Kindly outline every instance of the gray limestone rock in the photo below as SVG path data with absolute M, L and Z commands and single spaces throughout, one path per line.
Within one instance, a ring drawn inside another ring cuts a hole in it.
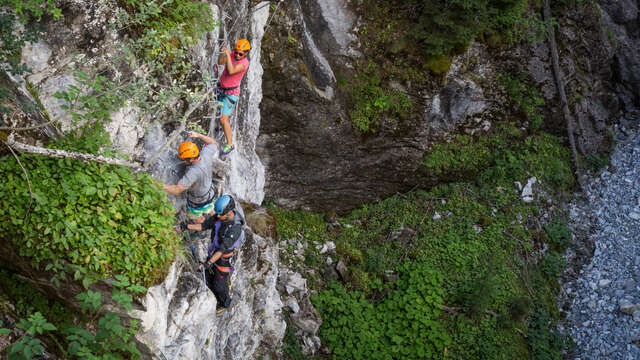
M 533 193 L 533 186 L 536 182 L 537 181 L 536 177 L 532 177 L 528 179 L 526 184 L 525 185 L 522 190 L 521 196 L 523 201 L 526 202 L 530 202 L 534 200 Z
M 295 272 L 290 272 L 283 275 L 283 282 L 287 293 L 291 295 L 295 292 L 302 292 L 306 291 L 306 280 L 299 273 Z
M 324 278 L 327 282 L 331 280 L 336 281 L 340 280 L 340 276 L 336 269 L 336 267 L 330 264 L 327 264 L 324 271 Z
M 630 315 L 636 310 L 637 306 L 627 299 L 621 299 L 619 303 L 619 310 L 623 313 Z
M 286 301 L 286 304 L 292 312 L 293 313 L 295 314 L 299 312 L 300 310 L 300 308 L 295 298 L 290 298 L 290 299 Z
M 638 18 L 638 6 L 636 0 L 601 0 L 602 5 L 611 16 L 613 21 L 619 24 L 624 24 L 632 21 Z
M 454 129 L 458 125 L 463 122 L 466 118 L 483 112 L 488 106 L 487 102 L 483 99 L 482 89 L 473 82 L 469 80 L 455 80 L 443 88 L 433 99 L 428 121 L 430 127 L 436 131 L 448 132 Z
M 349 277 L 349 276 L 346 265 L 342 260 L 339 260 L 337 264 L 336 265 L 336 270 L 340 276 L 344 281 L 348 281 Z

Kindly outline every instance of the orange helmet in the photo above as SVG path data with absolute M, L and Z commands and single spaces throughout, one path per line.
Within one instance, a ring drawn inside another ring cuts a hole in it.
M 198 156 L 199 152 L 197 146 L 192 142 L 183 142 L 179 147 L 178 154 L 181 159 L 186 159 L 195 158 Z
M 251 48 L 249 41 L 245 39 L 241 39 L 236 42 L 235 50 L 238 51 L 249 51 Z

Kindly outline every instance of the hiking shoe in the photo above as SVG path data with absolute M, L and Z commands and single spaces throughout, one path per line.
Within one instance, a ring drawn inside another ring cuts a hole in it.
M 228 154 L 236 148 L 227 144 L 222 148 L 221 155 L 226 155 Z

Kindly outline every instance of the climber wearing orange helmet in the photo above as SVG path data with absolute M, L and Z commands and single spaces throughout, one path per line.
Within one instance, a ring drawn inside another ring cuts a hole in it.
M 218 57 L 218 65 L 226 65 L 221 77 L 217 91 L 218 102 L 222 105 L 221 115 L 219 119 L 221 126 L 226 138 L 227 143 L 221 151 L 221 155 L 226 155 L 234 149 L 232 142 L 232 135 L 229 117 L 239 97 L 240 91 L 239 87 L 243 77 L 249 68 L 249 62 L 247 57 L 251 47 L 249 41 L 245 39 L 241 39 L 236 42 L 235 49 L 231 54 L 225 45 L 222 48 L 223 53 Z
M 201 152 L 193 142 L 188 141 L 181 144 L 178 150 L 178 156 L 186 163 L 187 168 L 183 176 L 176 185 L 163 184 L 164 190 L 173 195 L 178 195 L 186 191 L 188 213 L 193 217 L 200 217 L 204 214 L 210 213 L 213 209 L 213 202 L 215 199 L 215 188 L 212 182 L 213 162 L 214 157 L 217 146 L 217 142 L 210 137 L 191 131 L 189 131 L 189 138 L 197 138 L 206 143 Z

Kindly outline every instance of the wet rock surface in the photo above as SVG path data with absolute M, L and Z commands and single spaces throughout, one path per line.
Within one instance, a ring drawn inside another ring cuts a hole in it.
M 640 348 L 636 344 L 640 336 L 640 313 L 638 306 L 640 299 L 639 277 L 640 271 L 640 221 L 634 218 L 634 214 L 640 211 L 640 135 L 636 127 L 640 120 L 636 114 L 630 114 L 635 123 L 634 131 L 628 130 L 629 136 L 621 132 L 616 133 L 620 142 L 611 158 L 611 164 L 585 187 L 585 202 L 573 202 L 569 208 L 574 227 L 588 227 L 587 235 L 594 243 L 593 255 L 573 279 L 563 285 L 565 295 L 560 299 L 568 315 L 559 328 L 572 337 L 576 345 L 572 354 L 573 359 L 640 359 Z M 587 259 L 590 254 L 586 251 L 577 258 Z

